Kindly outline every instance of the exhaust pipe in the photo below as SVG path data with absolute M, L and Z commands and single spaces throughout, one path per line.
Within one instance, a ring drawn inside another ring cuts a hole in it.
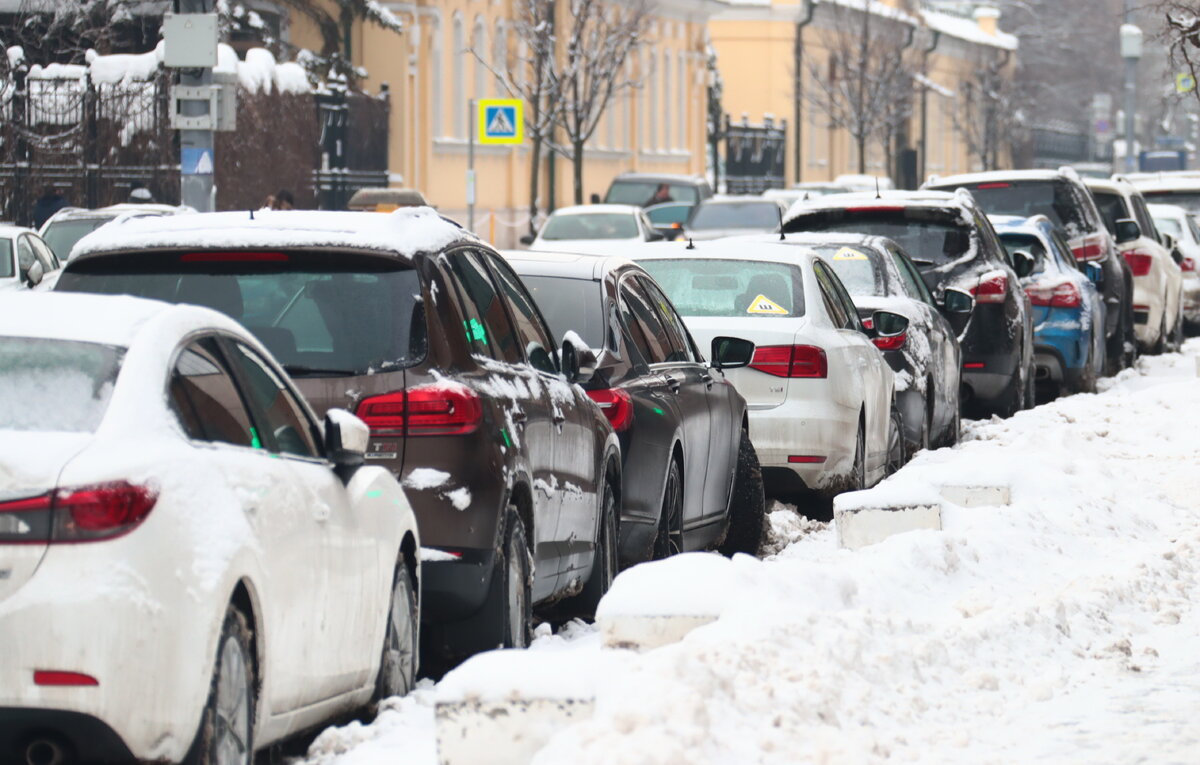
M 1035 380 L 1042 381 L 1051 379 L 1051 371 L 1047 366 L 1036 366 L 1035 376 Z
M 62 746 L 55 740 L 48 738 L 42 738 L 34 740 L 28 744 L 25 750 L 25 765 L 63 765 L 66 761 L 66 755 Z

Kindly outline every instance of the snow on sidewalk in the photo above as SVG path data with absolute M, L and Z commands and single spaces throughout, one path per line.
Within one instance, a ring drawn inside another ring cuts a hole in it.
M 719 619 L 673 644 L 643 654 L 602 649 L 594 629 L 577 627 L 537 639 L 531 654 L 574 652 L 579 662 L 598 664 L 594 717 L 561 730 L 533 760 L 537 765 L 846 762 L 1195 762 L 1200 751 L 1200 607 L 1200 381 L 1196 380 L 1200 342 L 1190 341 L 1184 354 L 1145 360 L 1106 385 L 1103 394 L 1073 396 L 1005 420 L 971 423 L 960 448 L 923 453 L 876 492 L 908 494 L 926 484 L 1005 482 L 1012 487 L 1012 505 L 998 508 L 944 507 L 943 530 L 910 532 L 855 552 L 837 549 L 833 528 L 792 521 L 777 512 L 772 519 L 776 554 L 760 560 L 741 555 L 728 564 L 729 584 L 719 594 Z M 391 701 L 376 723 L 327 730 L 312 743 L 309 765 L 435 764 L 433 706 L 441 689 L 427 684 L 405 699 Z M 612 593 L 642 610 L 703 597 L 690 588 L 694 554 L 638 567 L 639 587 Z M 489 678 L 475 673 L 471 681 L 486 688 Z M 530 677 L 531 688 L 547 683 L 548 677 Z

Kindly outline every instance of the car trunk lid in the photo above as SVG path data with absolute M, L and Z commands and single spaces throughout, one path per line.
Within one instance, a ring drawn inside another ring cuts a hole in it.
M 698 345 L 707 352 L 714 338 L 720 336 L 728 336 L 746 339 L 755 343 L 756 349 L 773 346 L 790 346 L 802 342 L 799 331 L 806 322 L 804 318 L 789 320 L 754 318 L 720 317 L 688 317 L 687 325 Z M 774 408 L 784 403 L 788 396 L 789 378 L 774 376 L 748 367 L 728 370 L 724 374 L 746 400 L 750 409 L 757 410 Z

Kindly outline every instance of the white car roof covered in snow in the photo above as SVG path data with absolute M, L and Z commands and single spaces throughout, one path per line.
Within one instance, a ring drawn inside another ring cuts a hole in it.
M 752 262 L 808 263 L 811 259 L 819 257 L 816 252 L 804 246 L 780 240 L 777 235 L 763 235 L 759 237 L 735 237 L 695 242 L 692 247 L 678 247 L 660 244 L 650 244 L 625 250 L 623 254 L 635 261 L 695 259 L 740 260 Z
M 553 211 L 552 216 L 562 216 L 596 214 L 606 213 L 611 214 L 623 214 L 634 215 L 641 212 L 642 208 L 630 205 L 620 204 L 591 204 L 562 207 Z
M 1131 176 L 1125 176 L 1127 180 L 1140 190 L 1144 192 L 1193 191 L 1200 192 L 1200 173 L 1193 171 L 1185 171 L 1178 173 L 1164 173 L 1151 175 Z
M 1064 167 L 1057 170 L 1037 169 L 992 171 L 944 176 L 931 175 L 922 188 L 945 187 L 992 182 L 1010 181 L 1014 182 L 1029 181 L 1046 181 L 1064 178 L 1077 181 L 1082 180 L 1072 167 Z
M 879 207 L 902 206 L 908 208 L 918 208 L 939 209 L 958 208 L 967 219 L 975 208 L 974 198 L 967 191 L 955 192 L 929 190 L 905 191 L 862 192 L 822 196 L 798 201 L 788 210 L 784 217 L 785 225 L 801 215 L 810 212 L 853 207 Z
M 1186 220 L 1189 214 L 1187 210 L 1181 206 L 1169 204 L 1148 203 L 1147 207 L 1152 217 L 1168 219 L 1173 219 L 1181 221 Z
M 181 248 L 250 250 L 254 249 L 328 247 L 382 251 L 408 257 L 421 252 L 435 252 L 456 241 L 478 241 L 474 236 L 428 207 L 404 207 L 389 213 L 313 211 L 244 211 L 129 219 L 104 226 L 82 238 L 73 250 L 72 263 L 100 253 L 126 250 Z

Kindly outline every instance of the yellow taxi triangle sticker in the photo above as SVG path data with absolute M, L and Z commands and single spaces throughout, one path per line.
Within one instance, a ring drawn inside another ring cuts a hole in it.
M 849 247 L 843 247 L 834 254 L 834 261 L 857 260 L 868 260 L 867 256 L 862 252 Z
M 753 314 L 788 315 L 789 311 L 785 309 L 764 295 L 760 294 L 752 301 L 746 313 Z

